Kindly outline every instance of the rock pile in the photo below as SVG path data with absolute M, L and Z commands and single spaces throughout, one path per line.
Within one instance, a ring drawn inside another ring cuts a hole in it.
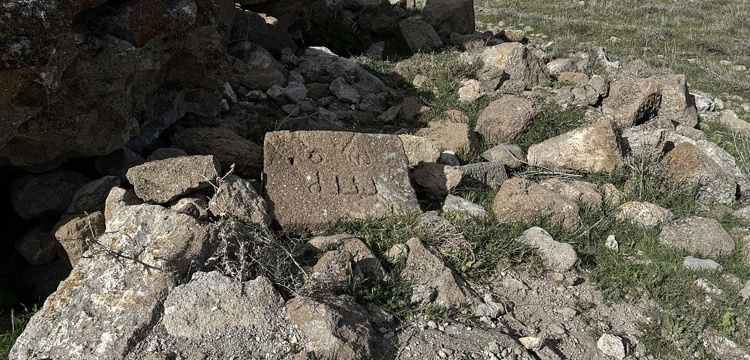
M 359 133 L 358 128 L 401 124 L 414 117 L 421 105 L 414 99 L 404 99 L 358 63 L 322 47 L 302 47 L 296 30 L 314 20 L 296 15 L 322 5 L 315 1 L 292 5 L 282 2 L 184 0 L 147 6 L 140 2 L 56 2 L 54 13 L 37 2 L 0 4 L 0 42 L 1 78 L 11 85 L 0 90 L 0 163 L 22 168 L 7 172 L 13 217 L 29 225 L 13 239 L 15 251 L 39 273 L 59 268 L 69 273 L 54 291 L 38 292 L 47 299 L 14 346 L 10 357 L 94 359 L 201 356 L 205 358 L 321 358 L 424 357 L 459 358 L 473 352 L 492 358 L 557 358 L 553 343 L 536 336 L 514 337 L 507 330 L 465 329 L 449 324 L 399 325 L 395 317 L 375 304 L 363 304 L 346 292 L 354 286 L 393 278 L 406 284 L 412 306 L 450 309 L 497 328 L 510 309 L 485 289 L 467 282 L 452 265 L 451 257 L 472 255 L 473 245 L 446 219 L 456 215 L 462 221 L 489 221 L 526 229 L 513 243 L 539 253 L 544 267 L 572 289 L 579 259 L 574 249 L 537 225 L 541 222 L 572 232 L 579 230 L 582 209 L 615 207 L 619 218 L 647 228 L 662 226 L 659 242 L 713 260 L 734 250 L 734 241 L 717 220 L 699 217 L 678 218 L 668 210 L 647 202 L 619 201 L 637 186 L 631 178 L 622 195 L 613 184 L 595 185 L 590 175 L 618 175 L 632 159 L 648 159 L 662 168 L 667 180 L 694 191 L 703 205 L 734 203 L 745 199 L 750 183 L 731 155 L 706 139 L 698 124 L 697 96 L 690 94 L 684 75 L 645 77 L 590 76 L 586 65 L 569 59 L 550 60 L 525 45 L 523 33 L 475 33 L 473 1 L 426 0 L 397 3 L 369 0 L 325 2 L 345 20 L 378 37 L 399 35 L 412 52 L 433 51 L 448 45 L 462 48 L 465 62 L 482 61 L 474 79 L 462 79 L 461 102 L 496 96 L 475 120 L 453 109 L 409 134 Z M 443 210 L 419 215 L 416 227 L 425 234 L 382 250 L 348 233 L 308 237 L 336 222 L 418 214 L 427 209 Z M 579 127 L 523 148 L 519 141 L 540 117 L 539 96 L 562 105 L 588 108 Z M 487 207 L 454 195 L 466 183 L 497 191 Z M 604 334 L 596 345 L 607 356 L 624 359 L 626 350 L 620 337 Z M 307 240 L 297 249 L 262 236 L 275 230 Z M 267 108 L 277 108 L 284 116 L 272 119 L 248 118 Z M 278 268 L 295 281 L 295 288 L 280 289 Z M 702 270 L 707 260 L 689 258 L 684 265 Z M 728 112 L 721 121 L 745 129 Z M 524 177 L 523 170 L 533 169 L 550 176 Z M 21 31 L 32 27 L 41 32 L 27 39 Z M 576 311 L 566 307 L 560 316 L 575 317 Z

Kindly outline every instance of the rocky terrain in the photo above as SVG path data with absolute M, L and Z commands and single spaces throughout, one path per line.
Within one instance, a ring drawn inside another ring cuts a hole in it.
M 60 1 L 7 1 L 0 5 L 0 175 L 4 195 L 0 297 L 7 309 L 39 305 L 9 351 L 10 359 L 623 359 L 692 358 L 749 359 L 744 299 L 750 296 L 747 245 L 750 234 L 749 180 L 742 160 L 713 140 L 711 129 L 729 129 L 737 143 L 750 136 L 750 125 L 712 96 L 689 88 L 687 77 L 635 63 L 611 62 L 604 52 L 551 59 L 520 30 L 477 31 L 473 1 L 296 0 Z M 692 295 L 671 309 L 673 279 L 657 278 L 662 266 L 681 276 L 678 287 Z M 358 30 L 359 44 L 349 44 L 337 26 Z M 391 68 L 377 66 L 398 51 L 408 53 Z M 464 76 L 435 76 L 445 69 L 466 69 Z

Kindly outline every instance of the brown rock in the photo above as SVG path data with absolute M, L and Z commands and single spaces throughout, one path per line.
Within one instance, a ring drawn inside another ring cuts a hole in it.
M 211 186 L 210 182 L 216 179 L 220 170 L 219 162 L 215 156 L 191 156 L 167 159 L 149 162 L 132 168 L 127 172 L 127 177 L 139 198 L 147 202 L 162 203 L 168 202 L 193 191 Z
M 403 119 L 408 120 L 412 120 L 420 114 L 428 109 L 421 100 L 417 97 L 411 96 L 413 97 L 406 97 L 403 99 L 401 112 L 400 114 Z
M 689 142 L 682 142 L 677 145 L 663 157 L 662 162 L 665 166 L 670 177 L 675 181 L 687 187 L 694 187 L 698 189 L 700 202 L 710 202 L 715 201 L 725 205 L 731 203 L 736 199 L 737 185 L 735 178 L 724 170 L 702 150 L 697 146 Z
M 299 328 L 305 338 L 304 345 L 306 350 L 315 354 L 316 358 L 337 359 L 368 359 L 374 356 L 372 343 L 375 333 L 370 324 L 366 310 L 347 295 L 343 295 L 318 300 L 302 296 L 298 296 L 289 301 L 286 306 L 290 321 Z
M 411 179 L 415 185 L 415 190 L 424 194 L 427 198 L 435 200 L 443 200 L 461 181 L 463 173 L 460 169 L 451 166 L 435 163 L 422 163 L 411 173 Z
M 433 141 L 423 137 L 403 134 L 402 135 L 398 135 L 402 143 L 408 161 L 408 165 L 411 167 L 415 166 L 422 162 L 432 163 L 437 161 L 440 155 L 440 151 Z
M 279 131 L 267 133 L 265 139 L 265 172 L 267 176 L 266 195 L 272 217 L 286 230 L 315 229 L 340 219 L 360 219 L 387 216 L 400 213 L 418 212 L 419 208 L 414 191 L 408 180 L 407 160 L 400 140 L 397 136 L 340 132 L 316 131 Z
M 427 247 L 417 238 L 413 238 L 406 242 L 409 251 L 406 263 L 401 273 L 401 277 L 406 280 L 411 281 L 416 285 L 425 285 L 433 288 L 437 290 L 437 296 L 434 301 L 435 305 L 449 307 L 459 308 L 463 306 L 475 306 L 481 302 L 462 278 L 447 266 L 446 262 Z
M 75 266 L 81 258 L 82 254 L 89 249 L 92 241 L 99 235 L 105 232 L 105 220 L 103 212 L 98 211 L 93 213 L 85 215 L 78 215 L 68 220 L 63 219 L 55 226 L 54 235 L 62 247 L 59 253 L 60 257 L 64 259 L 71 268 Z
M 531 120 L 535 117 L 537 113 L 531 101 L 514 95 L 506 95 L 500 99 L 492 102 L 483 110 L 478 119 L 475 130 L 489 143 L 493 145 L 506 142 L 512 142 L 521 134 L 526 131 L 531 124 Z
M 610 85 L 609 97 L 605 98 L 602 104 L 602 112 L 606 115 L 610 115 L 623 127 L 628 127 L 640 124 L 655 116 L 658 112 L 662 101 L 662 87 L 657 81 L 652 79 L 632 78 L 614 80 Z
M 500 38 L 505 41 L 514 42 L 524 42 L 528 40 L 523 30 L 513 29 L 504 29 L 500 34 Z
M 447 121 L 455 123 L 462 123 L 467 124 L 470 122 L 470 118 L 462 112 L 460 110 L 450 109 L 444 112 L 445 117 Z
M 504 182 L 496 196 L 493 203 L 493 210 L 498 221 L 504 224 L 531 224 L 540 219 L 546 219 L 562 225 L 568 230 L 572 231 L 578 227 L 580 220 L 578 213 L 579 208 L 576 204 L 569 201 L 558 194 L 550 191 L 539 185 L 528 180 L 519 178 L 513 178 Z
M 582 171 L 591 173 L 606 172 L 611 172 L 622 166 L 623 155 L 621 135 L 614 121 L 605 118 L 593 124 L 573 130 L 530 147 L 527 156 L 529 163 L 557 170 L 567 170 Z
M 716 118 L 718 123 L 725 127 L 732 132 L 744 137 L 750 138 L 750 123 L 747 122 L 739 118 L 739 117 L 733 110 L 727 109 L 722 112 L 721 116 Z
M 180 131 L 172 137 L 174 145 L 184 150 L 191 155 L 214 155 L 220 161 L 222 172 L 227 172 L 234 163 L 234 173 L 245 178 L 259 178 L 262 171 L 263 150 L 261 146 L 248 140 L 225 128 L 205 128 L 190 128 Z
M 427 128 L 423 128 L 417 131 L 415 135 L 424 137 L 433 141 L 440 149 L 452 151 L 456 154 L 466 150 L 470 153 L 475 153 L 479 150 L 478 140 L 475 133 L 469 128 L 468 124 L 455 123 L 444 121 L 433 121 L 429 123 Z
M 209 211 L 215 216 L 229 216 L 243 222 L 266 225 L 270 225 L 270 218 L 267 211 L 267 204 L 263 198 L 259 196 L 250 182 L 235 175 L 230 174 L 218 180 L 216 192 L 209 202 Z
M 602 198 L 596 185 L 586 181 L 571 179 L 550 178 L 541 181 L 537 184 L 552 192 L 558 194 L 565 198 L 569 201 L 586 207 L 599 208 L 602 206 Z
M 584 73 L 574 72 L 563 72 L 558 75 L 558 82 L 569 82 L 574 84 L 579 85 L 587 84 L 590 80 L 588 76 Z

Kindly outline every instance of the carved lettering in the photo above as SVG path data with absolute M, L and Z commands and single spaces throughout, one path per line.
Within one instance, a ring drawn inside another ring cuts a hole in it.
M 312 148 L 308 148 L 307 150 L 306 148 L 307 157 L 309 160 L 315 164 L 320 164 L 323 160 L 323 158 L 317 149 Z
M 322 187 L 320 181 L 320 176 L 318 171 L 315 171 L 314 177 L 309 175 L 306 176 L 306 180 L 308 188 L 311 193 L 321 193 L 322 191 Z

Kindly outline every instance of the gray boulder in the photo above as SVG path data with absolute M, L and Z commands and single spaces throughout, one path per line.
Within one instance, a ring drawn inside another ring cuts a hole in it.
M 221 334 L 231 331 L 249 334 L 264 334 L 265 332 L 278 331 L 278 324 L 284 317 L 284 300 L 267 278 L 261 277 L 245 282 L 237 281 L 222 275 L 216 271 L 207 273 L 199 272 L 194 274 L 189 282 L 174 288 L 164 302 L 164 314 L 161 321 L 169 335 L 183 337 L 193 340 L 200 339 L 207 340 L 207 334 Z
M 524 232 L 519 238 L 513 239 L 517 242 L 527 245 L 536 250 L 541 257 L 546 267 L 556 271 L 563 271 L 570 270 L 579 260 L 575 251 L 571 245 L 566 243 L 562 243 L 555 241 L 549 233 L 543 229 L 538 227 L 532 227 Z
M 520 146 L 511 144 L 501 144 L 491 148 L 480 154 L 480 157 L 489 162 L 500 162 L 512 169 L 516 169 L 522 166 L 526 161 L 526 154 Z
M 174 158 L 149 162 L 132 168 L 127 172 L 128 179 L 133 186 L 138 197 L 147 202 L 162 203 L 168 202 L 197 190 L 211 186 L 211 182 L 218 176 L 220 169 L 219 161 L 215 156 L 193 156 Z
M 10 359 L 25 359 L 30 353 L 33 357 L 44 358 L 87 359 L 124 358 L 152 325 L 168 292 L 195 262 L 201 262 L 212 249 L 212 231 L 191 217 L 179 214 L 157 205 L 139 204 L 133 193 L 115 187 L 108 197 L 105 211 L 107 231 L 97 239 L 99 247 L 90 250 L 78 263 L 68 277 L 46 301 L 44 305 L 32 318 L 11 350 Z
M 659 242 L 665 245 L 681 248 L 688 251 L 691 255 L 713 259 L 731 253 L 734 248 L 734 241 L 717 220 L 694 216 L 679 219 L 664 226 L 659 236 Z

